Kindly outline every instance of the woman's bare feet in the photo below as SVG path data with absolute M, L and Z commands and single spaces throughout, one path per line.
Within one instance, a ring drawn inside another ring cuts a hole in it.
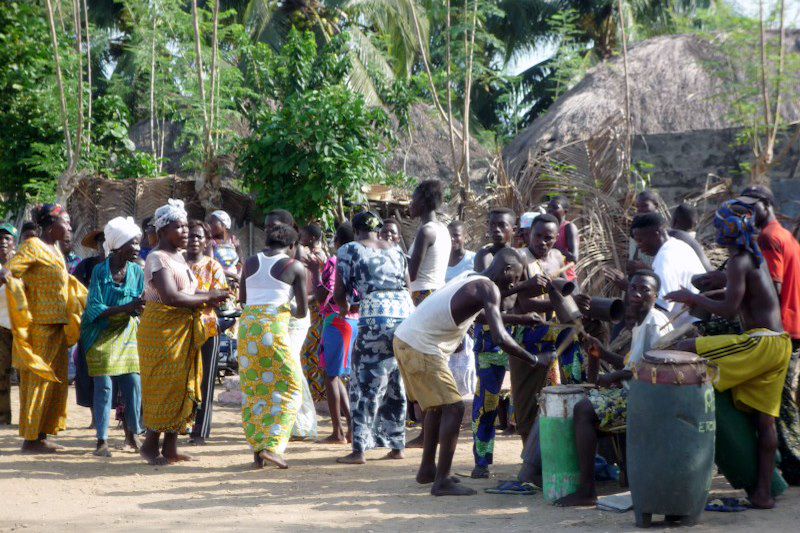
M 47 439 L 41 439 L 39 440 L 25 440 L 21 447 L 21 452 L 24 454 L 52 454 L 64 449 L 63 447 L 51 442 L 48 442 Z
M 163 466 L 169 464 L 168 460 L 160 454 L 157 447 L 153 450 L 149 449 L 145 444 L 140 447 L 139 454 L 146 460 L 147 464 L 154 466 Z
M 346 464 L 365 464 L 366 460 L 363 452 L 353 452 L 346 456 L 335 459 L 337 463 Z
M 316 441 L 317 444 L 348 444 L 348 440 L 344 437 L 340 437 L 335 435 L 331 435 L 323 439 Z
M 468 496 L 477 494 L 475 490 L 454 481 L 453 478 L 449 477 L 439 482 L 435 482 L 431 488 L 431 494 L 435 496 Z
M 165 453 L 162 449 L 162 456 L 166 459 L 168 463 L 173 464 L 179 462 L 187 462 L 198 461 L 194 457 L 188 454 L 182 453 L 177 451 Z
M 168 464 L 168 460 L 159 454 L 159 445 L 160 433 L 148 430 L 144 443 L 139 447 L 139 453 L 146 461 L 149 465 L 158 466 L 162 466 Z
M 405 458 L 404 453 L 402 450 L 394 450 L 394 449 L 389 451 L 386 455 L 381 458 L 383 460 L 400 460 Z
M 259 458 L 262 460 L 262 469 L 266 464 L 266 462 L 269 462 L 281 469 L 285 469 L 289 468 L 287 462 L 279 455 L 275 453 L 263 450 L 258 453 Z

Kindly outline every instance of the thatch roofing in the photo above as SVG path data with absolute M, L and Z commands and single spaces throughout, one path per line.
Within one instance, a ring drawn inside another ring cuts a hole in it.
M 689 35 L 656 37 L 633 45 L 628 49 L 628 62 L 632 134 L 639 135 L 722 129 L 737 126 L 731 119 L 731 109 L 724 95 L 726 88 L 711 66 L 713 62 L 725 61 L 716 45 L 700 37 Z M 505 149 L 503 154 L 509 176 L 516 177 L 526 164 L 530 155 L 551 150 L 572 142 L 590 138 L 611 119 L 624 116 L 625 94 L 623 60 L 619 55 L 592 68 L 580 82 L 556 101 L 546 113 L 516 137 Z M 800 120 L 800 102 L 795 98 L 786 98 L 782 116 L 792 123 Z M 787 31 L 786 42 L 787 52 L 800 53 L 800 30 Z M 735 71 L 737 66 L 729 65 Z
M 71 216 L 74 233 L 73 241 L 79 243 L 85 234 L 95 229 L 101 229 L 111 219 L 118 216 L 131 216 L 140 224 L 144 219 L 153 215 L 155 209 L 166 203 L 169 198 L 183 199 L 190 218 L 206 219 L 208 213 L 199 200 L 194 180 L 176 176 L 148 179 L 111 180 L 99 177 L 88 176 L 81 179 L 66 202 L 67 208 Z M 243 233 L 240 237 L 241 242 L 247 243 L 249 239 L 248 231 L 251 222 L 256 226 L 262 226 L 264 217 L 250 197 L 234 189 L 223 186 L 220 191 L 220 205 L 215 207 L 227 211 L 234 220 L 234 231 Z
M 393 172 L 404 170 L 406 174 L 421 181 L 427 179 L 436 178 L 448 183 L 452 182 L 454 174 L 448 126 L 431 105 L 418 103 L 411 106 L 409 120 L 411 127 L 411 136 L 403 131 L 398 132 L 398 144 L 388 164 L 388 168 Z M 472 137 L 470 142 L 471 164 L 470 180 L 474 187 L 481 189 L 491 163 L 492 154 Z M 463 130 L 461 122 L 454 120 L 454 126 L 459 131 Z

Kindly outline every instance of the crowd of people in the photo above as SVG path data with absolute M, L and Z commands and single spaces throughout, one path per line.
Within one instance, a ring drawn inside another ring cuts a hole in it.
M 626 312 L 620 324 L 601 324 L 591 317 L 592 296 L 582 290 L 580 228 L 572 221 L 569 197 L 555 193 L 537 210 L 518 214 L 507 208 L 492 208 L 486 221 L 487 243 L 475 251 L 466 250 L 467 227 L 458 219 L 447 225 L 438 217 L 443 198 L 442 183 L 431 179 L 416 186 L 409 213 L 420 222 L 410 246 L 405 246 L 400 222 L 366 210 L 326 231 L 313 223 L 299 228 L 290 212 L 278 208 L 266 214 L 264 250 L 244 258 L 229 213 L 215 210 L 206 221 L 190 220 L 181 200 L 170 200 L 139 226 L 129 217 L 116 217 L 81 241 L 98 254 L 81 261 L 72 253 L 70 215 L 59 204 L 40 205 L 20 231 L 8 222 L 0 227 L 0 423 L 11 424 L 11 360 L 19 375 L 21 452 L 54 453 L 62 448 L 50 438 L 66 428 L 70 357 L 74 359 L 77 403 L 91 409 L 97 440 L 95 455 L 110 457 L 109 428 L 112 411 L 123 423 L 126 443 L 152 465 L 192 460 L 178 445 L 180 435 L 188 435 L 188 444 L 203 445 L 210 437 L 221 330 L 235 323 L 243 432 L 257 466 L 287 468 L 286 450 L 292 438 L 317 439 L 317 408 L 324 405 L 330 414 L 333 432 L 317 442 L 350 447 L 337 463 L 363 465 L 371 449 L 386 448 L 386 460 L 403 459 L 406 447 L 421 446 L 423 456 L 415 479 L 434 495 L 468 495 L 476 492 L 450 473 L 467 400 L 472 398 L 473 479 L 491 475 L 498 417 L 523 440 L 524 460 L 517 479 L 500 485 L 500 492 L 524 494 L 542 483 L 538 436 L 539 395 L 547 384 L 593 384 L 574 410 L 575 435 L 581 476 L 579 490 L 557 501 L 558 505 L 588 505 L 596 502 L 595 471 L 598 437 L 605 429 L 625 427 L 629 381 L 635 364 L 666 335 L 678 332 L 672 347 L 704 357 L 718 371 L 717 391 L 731 390 L 737 408 L 752 415 L 758 434 L 758 486 L 748 494 L 753 507 L 773 507 L 770 484 L 779 445 L 782 475 L 792 484 L 800 483 L 800 423 L 797 388 L 800 341 L 800 244 L 777 220 L 774 195 L 765 187 L 750 187 L 717 208 L 714 221 L 717 242 L 730 256 L 723 265 L 712 265 L 696 235 L 697 213 L 685 203 L 676 207 L 668 224 L 663 203 L 653 190 L 637 195 L 626 272 L 606 269 L 606 282 L 622 295 Z M 586 327 L 558 322 L 554 294 L 567 282 L 577 285 L 575 300 Z M 418 438 L 406 441 L 411 420 L 422 426 Z

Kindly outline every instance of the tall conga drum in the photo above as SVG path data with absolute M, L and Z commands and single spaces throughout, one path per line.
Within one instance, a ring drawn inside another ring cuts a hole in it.
M 667 521 L 682 521 L 687 525 L 696 523 L 705 506 L 713 475 L 715 436 L 715 412 L 714 393 L 705 360 L 693 353 L 670 350 L 653 350 L 646 353 L 642 361 L 633 366 L 628 399 L 627 428 L 627 470 L 637 527 L 649 527 L 653 514 L 664 515 Z
M 587 397 L 586 389 L 578 385 L 557 385 L 546 387 L 542 391 L 539 404 L 540 441 L 544 498 L 551 503 L 562 497 L 575 492 L 579 486 L 580 474 L 575 437 L 573 414 L 574 406 L 581 400 Z

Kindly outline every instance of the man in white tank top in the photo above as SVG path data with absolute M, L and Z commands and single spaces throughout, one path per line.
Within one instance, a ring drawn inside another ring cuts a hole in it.
M 504 249 L 498 253 L 490 266 L 480 275 L 465 273 L 457 277 L 427 299 L 396 329 L 393 347 L 409 397 L 426 411 L 424 427 L 428 435 L 423 451 L 421 464 L 416 479 L 420 484 L 433 483 L 430 493 L 436 496 L 451 495 L 473 495 L 475 491 L 461 485 L 449 475 L 465 407 L 446 359 L 457 347 L 479 313 L 483 311 L 494 341 L 509 354 L 531 365 L 546 368 L 550 364 L 549 357 L 532 355 L 519 346 L 505 329 L 500 310 L 501 294 L 522 277 L 524 264 L 520 256 L 512 249 Z M 437 445 L 441 445 L 438 466 L 435 461 Z
M 451 239 L 447 227 L 436 219 L 436 211 L 442 203 L 442 184 L 437 180 L 427 180 L 420 183 L 413 193 L 410 208 L 411 215 L 420 219 L 421 223 L 410 250 L 411 258 L 409 262 L 409 271 L 411 283 L 411 289 L 415 304 L 419 304 L 430 294 L 444 285 L 451 249 Z

